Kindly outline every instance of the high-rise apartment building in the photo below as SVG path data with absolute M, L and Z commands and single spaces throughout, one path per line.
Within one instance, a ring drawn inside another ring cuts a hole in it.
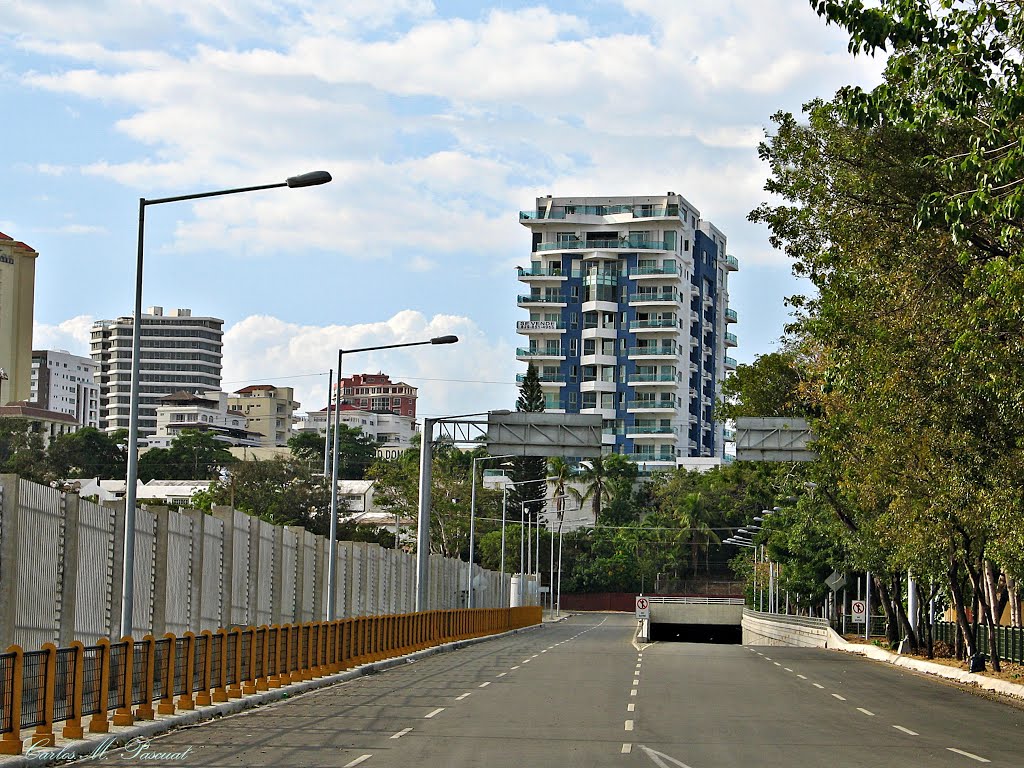
M 683 464 L 688 457 L 723 457 L 723 428 L 712 419 L 715 400 L 727 370 L 735 369 L 735 361 L 724 353 L 737 339 L 726 327 L 738 319 L 728 304 L 728 273 L 739 268 L 737 260 L 726 253 L 726 237 L 681 196 L 671 192 L 663 196 L 633 197 L 537 198 L 534 210 L 520 212 L 521 223 L 532 231 L 531 264 L 519 269 L 519 279 L 530 289 L 517 297 L 519 306 L 529 311 L 529 319 L 517 322 L 517 331 L 526 336 L 527 345 L 517 350 L 517 359 L 537 366 L 549 411 L 600 413 L 603 417 L 605 450 L 630 456 L 647 472 Z
M 50 411 L 74 416 L 78 425 L 84 427 L 99 427 L 99 387 L 96 380 L 97 364 L 90 358 L 75 355 L 63 350 L 34 350 L 32 354 L 32 364 L 30 404 Z
M 249 430 L 263 435 L 258 444 L 265 447 L 285 446 L 292 433 L 293 414 L 301 405 L 294 400 L 294 390 L 290 387 L 278 387 L 270 385 L 253 385 L 242 388 L 228 397 L 228 407 L 245 415 Z
M 172 309 L 165 315 L 162 307 L 151 307 L 141 318 L 139 434 L 143 436 L 153 435 L 156 430 L 156 408 L 163 404 L 162 397 L 184 390 L 194 394 L 221 389 L 223 319 L 193 316 L 190 309 Z M 133 317 L 128 316 L 110 320 L 99 320 L 92 325 L 91 357 L 99 365 L 100 405 L 100 428 L 108 431 L 129 426 Z
M 30 397 L 30 383 L 32 363 L 32 336 L 33 332 L 35 263 L 38 253 L 29 246 L 0 232 L 0 372 L 0 405 L 25 401 Z

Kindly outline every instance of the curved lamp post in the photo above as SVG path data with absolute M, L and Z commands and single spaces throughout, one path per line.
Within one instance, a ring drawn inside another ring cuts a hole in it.
M 125 503 L 125 519 L 121 622 L 121 636 L 131 636 L 133 621 L 135 542 L 135 516 L 138 461 L 139 380 L 142 314 L 142 299 L 145 211 L 147 206 L 285 187 L 300 188 L 325 184 L 333 179 L 328 171 L 315 171 L 290 177 L 283 182 L 263 185 L 228 189 L 153 199 L 139 198 L 138 237 L 131 366 L 128 446 Z
M 327 621 L 335 619 L 336 546 L 338 502 L 339 443 L 340 413 L 342 401 L 342 366 L 343 352 L 353 353 L 416 346 L 453 344 L 460 340 L 454 335 L 446 335 L 422 341 L 357 348 L 338 351 L 337 380 L 336 385 L 332 445 L 331 497 L 330 506 L 328 573 L 327 594 L 328 598 L 327 613 Z M 330 413 L 330 403 L 328 403 L 328 413 Z M 398 540 L 396 529 L 396 549 Z

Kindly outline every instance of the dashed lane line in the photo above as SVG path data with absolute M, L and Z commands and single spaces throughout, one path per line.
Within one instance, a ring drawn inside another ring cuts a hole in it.
M 364 762 L 372 757 L 372 754 L 364 754 L 348 763 L 343 768 L 353 768 Z
M 833 693 L 832 696 L 833 697 L 841 701 L 845 701 L 848 700 L 844 697 L 838 694 Z
M 907 728 L 899 725 L 892 725 L 893 728 L 902 732 L 908 735 L 914 736 L 918 736 L 918 733 Z
M 478 687 L 480 688 L 484 688 L 490 685 L 492 683 L 489 681 L 481 683 Z
M 632 696 L 636 696 L 637 694 L 637 688 L 633 688 L 631 691 L 630 695 Z
M 785 671 L 793 673 L 792 672 L 794 671 L 790 668 L 784 668 Z
M 992 761 L 974 754 L 956 748 L 948 747 L 947 750 L 961 755 L 982 763 L 988 763 Z
M 813 683 L 814 687 L 819 688 L 817 689 L 822 689 L 825 687 L 822 685 L 817 683 Z
M 797 674 L 797 677 L 801 679 L 805 680 L 809 679 L 807 677 L 801 674 Z
M 410 728 L 406 728 L 394 734 L 389 738 L 393 740 L 401 738 L 403 736 L 413 730 L 411 727 Z
M 634 712 L 635 710 L 635 703 L 629 703 L 627 707 L 627 711 L 630 712 Z
M 867 716 L 874 717 L 875 715 L 874 713 L 866 709 L 859 707 L 856 708 L 856 709 Z
M 466 698 L 471 695 L 471 692 L 466 692 L 456 697 L 456 700 L 462 700 Z
M 434 717 L 446 709 L 442 707 L 434 710 L 424 716 L 425 719 L 429 719 Z
M 625 731 L 633 731 L 634 729 L 634 721 L 632 720 L 626 720 L 625 723 L 624 727 Z
M 632 749 L 632 743 L 623 743 L 621 750 L 621 754 L 627 754 L 631 753 Z
M 507 675 L 507 672 L 504 672 L 497 674 L 498 679 Z

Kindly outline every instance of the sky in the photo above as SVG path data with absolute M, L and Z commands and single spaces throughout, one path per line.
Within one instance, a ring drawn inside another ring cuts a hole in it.
M 0 231 L 37 249 L 34 347 L 87 354 L 90 323 L 132 313 L 138 200 L 277 182 L 304 171 L 328 170 L 334 182 L 307 189 L 280 189 L 147 207 L 143 302 L 224 319 L 224 390 L 259 382 L 294 387 L 303 410 L 322 408 L 338 349 L 404 343 L 454 333 L 462 340 L 456 345 L 346 355 L 344 374 L 382 371 L 418 387 L 421 417 L 515 407 L 519 318 L 517 265 L 529 265 L 530 236 L 517 217 L 540 196 L 682 194 L 725 234 L 742 270 L 730 275 L 730 304 L 738 313 L 736 357 L 742 364 L 774 349 L 788 317 L 784 297 L 807 290 L 747 214 L 767 197 L 757 147 L 777 110 L 796 112 L 811 98 L 829 98 L 843 84 L 873 85 L 880 80 L 882 61 L 848 55 L 842 31 L 824 24 L 805 0 L 570 0 L 548 3 L 380 0 L 6 0 L 0 39 L 0 100 L 2 111 Z

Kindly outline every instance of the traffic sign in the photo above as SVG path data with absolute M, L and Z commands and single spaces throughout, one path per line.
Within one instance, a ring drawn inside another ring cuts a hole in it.
M 650 606 L 648 598 L 641 596 L 636 596 L 636 619 L 650 619 Z
M 851 611 L 854 623 L 865 623 L 866 619 L 866 603 L 862 600 L 855 600 L 851 602 Z
M 845 574 L 840 574 L 834 571 L 826 580 L 826 584 L 834 592 L 845 586 L 846 582 L 846 578 Z

